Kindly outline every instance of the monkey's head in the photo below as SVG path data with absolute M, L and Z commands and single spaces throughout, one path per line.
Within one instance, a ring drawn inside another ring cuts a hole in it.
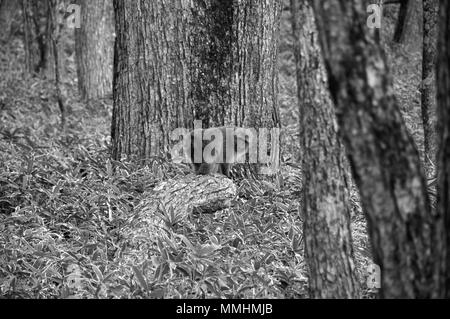
M 237 162 L 244 162 L 245 156 L 249 149 L 249 141 L 245 136 L 241 136 L 231 127 L 218 127 L 220 128 L 198 129 L 191 131 L 185 139 L 185 151 L 191 164 L 191 166 L 195 174 L 203 175 L 210 174 L 222 174 L 229 177 L 230 164 L 231 165 Z

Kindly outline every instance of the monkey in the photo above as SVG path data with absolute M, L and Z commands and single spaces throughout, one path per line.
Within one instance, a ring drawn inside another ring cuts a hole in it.
M 200 129 L 196 129 L 188 133 L 184 140 L 185 142 L 184 146 L 186 154 L 193 170 L 196 175 L 219 174 L 230 177 L 230 165 L 236 163 L 244 163 L 246 155 L 249 149 L 249 137 L 243 134 L 240 128 L 228 127 L 216 127 L 218 128 Z

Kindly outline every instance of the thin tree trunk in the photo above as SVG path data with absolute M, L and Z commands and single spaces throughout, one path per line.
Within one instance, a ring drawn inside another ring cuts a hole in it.
M 387 298 L 426 298 L 442 296 L 442 256 L 445 247 L 443 240 L 442 218 L 436 212 L 430 212 L 425 180 L 420 163 L 419 155 L 412 139 L 408 134 L 393 92 L 385 57 L 379 44 L 374 41 L 374 31 L 365 27 L 367 18 L 366 9 L 370 2 L 358 0 L 348 1 L 328 0 L 315 0 L 314 3 L 330 86 L 331 95 L 335 105 L 341 134 L 345 145 L 355 181 L 359 189 L 363 208 L 368 221 L 368 226 L 375 262 L 381 267 L 381 296 Z
M 441 0 L 439 8 L 440 15 L 439 22 L 439 43 L 438 47 L 437 78 L 438 104 L 439 134 L 438 175 L 439 180 L 438 207 L 440 213 L 445 219 L 446 241 L 447 246 L 446 251 L 446 259 L 445 298 L 450 298 L 450 2 L 446 0 Z
M 54 72 L 55 90 L 58 106 L 60 110 L 61 120 L 61 126 L 65 127 L 67 115 L 67 111 L 64 97 L 62 92 L 61 85 L 60 68 L 59 47 L 59 43 L 61 32 L 61 25 L 59 25 L 56 17 L 58 8 L 58 0 L 47 0 L 47 14 L 48 28 L 47 33 L 50 41 L 51 51 L 53 55 L 52 60 L 54 64 Z
M 40 67 L 43 63 L 42 58 L 47 56 L 39 52 L 40 46 L 39 40 L 41 39 L 39 36 L 39 28 L 37 31 L 36 25 L 39 24 L 39 16 L 30 0 L 22 0 L 22 10 L 24 25 L 24 34 L 25 60 L 25 64 L 26 70 L 30 73 L 39 73 Z
M 415 21 L 413 18 L 415 13 L 417 2 L 418 0 L 400 0 L 400 7 L 398 15 L 397 22 L 394 33 L 393 40 L 398 43 L 403 43 L 405 40 L 407 35 L 410 28 L 411 21 Z
M 77 4 L 81 6 L 81 28 L 75 29 L 77 73 L 78 77 L 78 86 L 81 97 L 88 100 L 102 98 L 112 93 L 112 85 L 113 47 L 114 49 L 113 30 L 114 26 L 112 0 L 98 0 L 94 1 L 88 0 L 78 0 Z
M 40 1 L 22 0 L 22 12 L 24 24 L 24 38 L 23 38 L 25 50 L 25 68 L 30 73 L 41 73 L 47 71 L 50 65 L 49 58 L 53 55 L 50 51 L 51 41 L 48 32 L 48 1 Z
M 359 285 L 355 272 L 353 258 L 353 249 L 350 226 L 349 178 L 350 174 L 344 148 L 337 136 L 336 118 L 329 94 L 313 11 L 307 0 L 291 0 L 291 7 L 295 54 L 297 66 L 297 82 L 301 124 L 302 169 L 304 176 L 304 203 L 303 208 L 305 248 L 306 257 L 309 267 L 309 287 L 311 298 L 359 298 Z
M 435 70 L 437 50 L 438 26 L 437 27 L 438 13 L 438 5 L 439 0 L 423 0 L 423 53 L 422 76 L 422 115 L 424 132 L 425 160 L 425 168 L 428 176 L 431 177 L 434 173 L 433 168 L 436 163 L 437 142 L 436 115 L 436 85 Z

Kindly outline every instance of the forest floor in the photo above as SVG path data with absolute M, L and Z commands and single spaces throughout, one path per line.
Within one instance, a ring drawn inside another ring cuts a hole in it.
M 143 169 L 131 163 L 114 163 L 109 157 L 110 129 L 112 101 L 106 100 L 87 105 L 78 99 L 73 56 L 68 57 L 63 84 L 70 112 L 66 127 L 62 129 L 52 80 L 25 75 L 23 49 L 20 39 L 14 39 L 0 49 L 0 298 L 292 298 L 308 298 L 308 282 L 303 250 L 302 219 L 300 211 L 301 172 L 293 166 L 283 165 L 284 185 L 281 190 L 253 185 L 252 192 L 235 207 L 214 214 L 190 218 L 177 228 L 183 239 L 172 230 L 158 242 L 145 263 L 131 266 L 124 260 L 122 248 L 128 239 L 121 236 L 121 230 L 136 206 L 145 196 L 144 192 L 160 181 L 188 171 L 157 159 Z M 423 143 L 420 121 L 420 94 L 418 90 L 420 63 L 418 50 L 398 50 L 390 52 L 396 91 L 408 126 L 420 149 Z M 286 28 L 282 27 L 283 42 L 280 47 L 280 104 L 284 130 L 283 159 L 290 162 L 298 162 L 298 117 L 292 56 Z M 352 232 L 357 270 L 365 298 L 374 295 L 366 286 L 367 268 L 371 262 L 365 223 L 356 190 L 352 190 Z M 240 185 L 242 193 L 246 186 Z

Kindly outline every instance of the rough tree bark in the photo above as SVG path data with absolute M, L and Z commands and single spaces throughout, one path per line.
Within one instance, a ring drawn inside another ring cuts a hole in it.
M 79 93 L 83 99 L 100 99 L 112 93 L 112 75 L 114 40 L 114 29 L 112 0 L 99 0 L 95 1 L 83 0 L 78 0 L 77 3 L 81 8 L 81 28 L 75 29 L 76 55 L 78 82 Z
M 354 267 L 352 241 L 350 227 L 350 204 L 349 199 L 350 173 L 343 146 L 337 135 L 337 125 L 333 106 L 329 95 L 326 76 L 319 44 L 313 11 L 307 0 L 291 0 L 292 21 L 294 36 L 294 48 L 297 66 L 297 82 L 300 111 L 300 132 L 302 152 L 302 169 L 304 176 L 304 203 L 303 207 L 305 251 L 309 269 L 309 286 L 311 298 L 359 298 L 359 285 Z
M 257 128 L 262 127 L 270 128 L 279 126 L 277 98 L 277 74 L 276 70 L 277 34 L 280 12 L 280 4 L 278 0 L 250 1 L 221 1 L 217 0 L 199 1 L 144 1 L 130 2 L 114 0 L 117 33 L 114 69 L 114 104 L 112 133 L 114 158 L 119 158 L 123 154 L 143 158 L 169 151 L 170 146 L 169 133 L 176 127 L 192 128 L 194 119 L 202 120 L 204 127 L 219 125 L 233 125 Z
M 381 296 L 387 298 L 425 298 L 442 296 L 442 256 L 444 249 L 442 218 L 435 212 L 430 212 L 425 180 L 417 150 L 412 139 L 408 134 L 392 90 L 385 57 L 379 44 L 374 41 L 376 32 L 366 27 L 367 14 L 366 9 L 371 1 L 361 1 L 315 0 L 314 4 L 329 81 L 331 95 L 335 105 L 342 138 L 345 145 L 355 181 L 359 189 L 363 208 L 368 221 L 368 226 L 375 262 L 381 267 Z
M 393 41 L 400 43 L 404 42 L 407 34 L 410 27 L 411 22 L 412 23 L 416 8 L 417 2 L 420 0 L 400 0 L 400 6 L 398 15 L 397 22 L 394 32 Z
M 438 209 L 445 218 L 446 240 L 447 247 L 446 250 L 446 259 L 445 298 L 450 298 L 450 203 L 450 2 L 446 0 L 441 0 L 439 8 L 440 15 L 439 22 L 439 34 L 438 57 L 437 68 L 436 72 L 437 76 L 438 106 L 438 117 L 439 121 L 438 125 L 439 139 L 438 168 L 438 187 L 439 191 L 438 196 Z
M 425 168 L 428 176 L 431 177 L 434 173 L 432 168 L 436 162 L 437 143 L 436 114 L 436 85 L 435 70 L 437 50 L 438 26 L 437 27 L 438 13 L 438 5 L 439 0 L 423 0 L 423 51 L 422 74 L 422 100 L 421 102 L 424 133 L 425 161 Z
M 280 128 L 280 124 L 278 100 L 278 70 L 277 66 L 278 46 L 278 36 L 281 14 L 281 0 L 270 0 L 254 1 L 250 0 L 240 1 L 234 0 L 233 4 L 234 8 L 233 23 L 233 41 L 231 45 L 233 53 L 231 68 L 232 73 L 231 100 L 231 106 L 225 109 L 224 124 L 257 129 L 263 128 L 267 129 Z M 272 170 L 268 173 L 275 177 L 278 173 L 280 158 L 280 141 L 279 136 L 273 136 L 269 144 Z M 261 166 L 256 166 L 251 167 L 260 173 Z M 266 141 L 258 140 L 260 146 Z M 258 149 L 258 157 L 262 150 Z
M 143 159 L 169 152 L 170 145 L 169 132 L 178 127 L 188 127 L 192 125 L 193 115 L 192 106 L 190 102 L 189 79 L 188 71 L 190 54 L 186 20 L 190 13 L 187 2 L 166 0 L 160 1 L 136 1 L 114 0 L 116 36 L 114 63 L 113 89 L 114 101 L 112 128 L 113 158 L 120 159 L 122 155 Z
M 39 73 L 45 70 L 48 66 L 49 48 L 49 41 L 47 31 L 47 1 L 40 1 L 22 0 L 22 12 L 24 24 L 24 32 L 25 64 L 26 70 L 30 73 Z
M 25 51 L 25 66 L 27 71 L 32 74 L 40 74 L 50 78 L 55 78 L 55 68 L 54 53 L 52 47 L 52 38 L 59 38 L 62 30 L 64 26 L 63 21 L 63 16 L 65 12 L 65 0 L 49 1 L 41 1 L 21 0 L 24 25 L 24 32 L 23 39 Z M 61 67 L 65 61 L 60 53 L 58 63 Z M 62 41 L 58 41 L 58 50 L 62 52 Z M 54 23 L 50 15 L 50 11 L 54 16 Z M 52 7 L 51 11 L 49 8 L 50 3 Z
M 277 93 L 277 37 L 281 12 L 280 7 L 280 1 L 275 0 L 253 1 L 229 1 L 209 0 L 204 2 L 204 6 L 199 6 L 193 18 L 192 25 L 192 54 L 195 60 L 196 67 L 191 75 L 192 81 L 193 101 L 195 105 L 195 118 L 203 121 L 206 127 L 228 125 L 246 126 L 255 128 L 264 127 L 279 127 Z
M 205 128 L 224 125 L 224 120 L 225 109 L 230 107 L 232 94 L 231 93 L 233 85 L 232 63 L 231 59 L 233 54 L 232 48 L 233 38 L 233 18 L 234 12 L 233 5 L 233 1 L 205 1 L 203 6 L 197 8 L 190 24 L 193 29 L 192 35 L 191 50 L 192 57 L 198 66 L 191 68 L 190 75 L 192 82 L 192 96 L 194 103 L 194 116 L 196 120 L 201 120 Z

